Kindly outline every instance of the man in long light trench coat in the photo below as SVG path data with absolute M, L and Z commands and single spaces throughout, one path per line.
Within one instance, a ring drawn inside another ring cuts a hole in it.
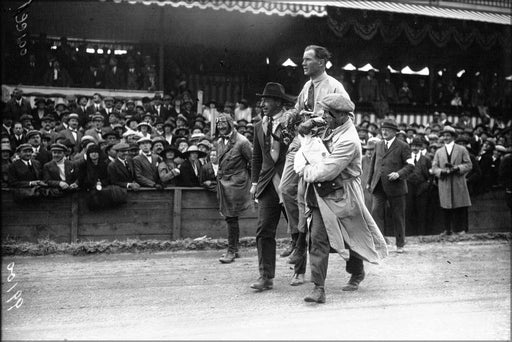
M 346 271 L 352 275 L 347 285 L 341 289 L 345 291 L 353 291 L 358 289 L 359 284 L 365 277 L 363 261 L 377 263 L 388 254 L 386 243 L 382 234 L 365 205 L 360 177 L 362 173 L 361 164 L 361 146 L 358 134 L 349 113 L 354 111 L 354 104 L 349 99 L 338 93 L 326 95 L 321 102 L 324 112 L 322 118 L 329 124 L 322 139 L 328 151 L 322 161 L 306 165 L 303 170 L 304 179 L 307 183 L 306 198 L 307 212 L 309 212 L 311 281 L 316 285 L 311 294 L 303 299 L 307 302 L 325 303 L 324 285 L 327 272 L 329 253 L 331 248 L 347 261 Z
M 232 117 L 226 114 L 220 114 L 216 120 L 216 126 L 220 137 L 214 142 L 217 152 L 218 159 L 217 182 L 217 195 L 219 202 L 219 208 L 220 212 L 225 218 L 228 229 L 228 251 L 218 260 L 222 263 L 231 263 L 238 255 L 239 233 L 239 225 L 238 216 L 253 205 L 250 192 L 251 184 L 251 178 L 249 173 L 250 163 L 252 156 L 252 145 L 246 137 L 236 131 Z
M 445 145 L 436 151 L 432 165 L 432 172 L 438 179 L 438 187 L 440 203 L 443 212 L 445 229 L 441 235 L 461 234 L 465 234 L 464 222 L 467 222 L 468 208 L 471 204 L 470 198 L 465 176 L 472 168 L 472 165 L 469 153 L 465 147 L 454 143 L 454 141 L 457 136 L 455 129 L 449 126 L 445 126 L 442 132 Z

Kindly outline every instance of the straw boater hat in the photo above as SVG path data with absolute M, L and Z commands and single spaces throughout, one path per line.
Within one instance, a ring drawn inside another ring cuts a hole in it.
M 50 146 L 50 151 L 59 151 L 67 152 L 68 150 L 67 146 L 66 146 L 63 144 L 59 143 L 55 143 Z
M 23 143 L 25 144 L 21 144 L 16 148 L 16 152 L 18 152 L 28 149 L 32 149 L 33 152 L 33 148 L 32 145 L 31 145 L 27 143 Z
M 449 126 L 444 126 L 443 131 L 442 129 L 441 134 L 448 133 L 452 135 L 452 136 L 456 138 L 458 135 L 456 131 L 453 127 Z

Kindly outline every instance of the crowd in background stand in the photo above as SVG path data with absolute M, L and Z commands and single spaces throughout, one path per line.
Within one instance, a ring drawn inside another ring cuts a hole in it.
M 182 83 L 178 88 L 137 101 L 121 98 L 103 97 L 99 92 L 90 98 L 80 94 L 54 102 L 48 98 L 36 98 L 34 107 L 24 97 L 22 91 L 16 89 L 7 103 L 2 103 L 2 187 L 16 187 L 20 185 L 54 186 L 63 192 L 94 188 L 78 180 L 88 178 L 81 174 L 70 180 L 65 172 L 53 174 L 43 171 L 47 163 L 55 162 L 54 152 L 64 151 L 66 160 L 76 166 L 77 173 L 87 172 L 88 149 L 97 150 L 102 164 L 106 165 L 119 159 L 118 154 L 124 155 L 130 173 L 123 182 L 115 181 L 105 168 L 101 182 L 105 184 L 122 184 L 124 188 L 136 190 L 140 187 L 162 188 L 168 186 L 203 186 L 213 191 L 210 155 L 215 137 L 210 133 L 210 121 L 221 113 L 232 116 L 240 133 L 253 141 L 253 124 L 263 118 L 259 103 L 250 104 L 246 99 L 220 104 L 212 100 L 204 104 L 201 112 L 196 114 L 196 98 Z M 413 141 L 421 145 L 420 152 L 431 161 L 435 151 L 443 145 L 439 134 L 445 126 L 454 126 L 458 135 L 458 143 L 464 145 L 470 153 L 473 167 L 467 178 L 471 197 L 502 186 L 506 188 L 509 206 L 511 190 L 509 176 L 512 137 L 510 116 L 504 115 L 499 109 L 510 109 L 512 82 L 501 83 L 498 75 L 486 75 L 436 78 L 430 91 L 426 78 L 403 79 L 397 87 L 395 76 L 386 70 L 378 80 L 374 70 L 360 76 L 356 72 L 338 76 L 358 108 L 370 104 L 378 120 L 372 122 L 369 115 L 363 116 L 358 128 L 363 151 L 370 155 L 376 139 L 382 138 L 378 127 L 382 118 L 394 118 L 393 106 L 417 107 L 434 109 L 433 120 L 426 125 L 419 123 L 399 123 L 398 138 L 412 145 Z M 12 83 L 66 87 L 79 87 L 140 90 L 157 90 L 157 71 L 151 56 L 115 55 L 98 56 L 86 53 L 85 48 L 71 49 L 64 37 L 56 50 L 47 45 L 35 46 L 27 57 L 18 59 Z M 16 174 L 11 165 L 30 147 L 34 150 L 29 160 L 37 160 L 40 170 L 15 176 L 28 179 L 26 184 L 9 178 Z M 427 220 L 421 221 L 415 194 L 412 190 L 408 196 L 407 215 L 408 229 L 422 233 Z M 429 206 L 438 206 L 435 176 L 425 174 L 422 187 L 430 193 Z M 446 114 L 442 109 L 446 107 L 458 116 L 457 122 L 449 122 Z M 418 185 L 414 179 L 408 181 L 411 189 L 417 189 Z M 470 117 L 476 114 L 479 123 L 474 127 Z M 150 163 L 135 161 L 143 155 Z

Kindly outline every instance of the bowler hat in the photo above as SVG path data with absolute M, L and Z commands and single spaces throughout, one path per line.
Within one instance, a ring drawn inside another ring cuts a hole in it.
M 423 144 L 423 140 L 421 138 L 417 137 L 415 137 L 411 143 L 411 146 L 422 146 Z
M 289 101 L 290 99 L 288 95 L 285 92 L 284 86 L 282 84 L 274 82 L 268 82 L 265 86 L 263 92 L 260 94 L 256 94 L 257 96 L 262 97 L 275 98 L 280 99 L 285 101 Z
M 381 128 L 381 129 L 384 128 L 392 129 L 396 131 L 399 131 L 398 126 L 395 120 L 393 119 L 385 119 L 382 121 Z

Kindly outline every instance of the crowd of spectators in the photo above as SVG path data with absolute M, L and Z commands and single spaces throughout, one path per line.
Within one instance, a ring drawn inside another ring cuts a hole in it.
M 113 48 L 109 50 L 105 48 L 102 54 L 86 52 L 87 45 L 81 44 L 76 46 L 69 43 L 65 36 L 60 39 L 58 46 L 51 44 L 43 34 L 39 40 L 34 41 L 28 49 L 28 53 L 24 56 L 18 56 L 12 60 L 8 61 L 10 67 L 6 72 L 6 81 L 9 83 L 42 86 L 67 87 L 138 90 L 153 91 L 159 89 L 158 68 L 151 54 L 143 54 L 134 50 L 127 50 L 125 54 L 116 55 Z M 94 51 L 98 51 L 97 46 Z
M 201 113 L 196 113 L 197 106 L 187 90 L 175 98 L 169 94 L 158 95 L 138 101 L 101 96 L 98 92 L 91 97 L 80 95 L 66 100 L 60 99 L 55 102 L 50 99 L 37 98 L 33 109 L 20 89 L 15 89 L 10 100 L 3 105 L 1 141 L 2 157 L 2 187 L 51 189 L 42 193 L 46 196 L 61 195 L 69 191 L 86 190 L 91 196 L 98 185 L 106 193 L 105 189 L 114 188 L 137 190 L 142 187 L 160 189 L 170 186 L 201 187 L 215 191 L 212 164 L 216 163 L 216 151 L 211 149 L 216 136 L 211 131 L 211 121 L 222 112 L 233 117 L 238 131 L 252 141 L 254 124 L 262 118 L 260 104 L 251 105 L 244 98 L 236 103 L 227 102 L 221 105 L 211 101 L 205 104 Z M 399 123 L 398 137 L 411 145 L 415 142 L 421 144 L 419 152 L 431 158 L 436 150 L 442 146 L 442 138 L 439 134 L 446 125 L 454 127 L 458 135 L 457 142 L 465 146 L 472 156 L 473 170 L 468 174 L 467 181 L 472 196 L 498 188 L 507 183 L 508 174 L 500 175 L 500 163 L 506 156 L 511 157 L 512 145 L 511 123 L 495 119 L 494 126 L 481 122 L 474 126 L 467 113 L 462 111 L 455 122 L 449 122 L 446 112 L 434 113 L 432 121 L 425 125 Z M 357 126 L 363 150 L 370 153 L 376 140 L 381 138 L 379 126 L 381 120 L 371 121 L 370 116 L 364 115 Z M 428 175 L 423 180 L 433 190 L 436 186 L 435 177 Z M 287 106 L 294 106 L 292 97 Z M 393 118 L 393 113 L 386 116 Z

